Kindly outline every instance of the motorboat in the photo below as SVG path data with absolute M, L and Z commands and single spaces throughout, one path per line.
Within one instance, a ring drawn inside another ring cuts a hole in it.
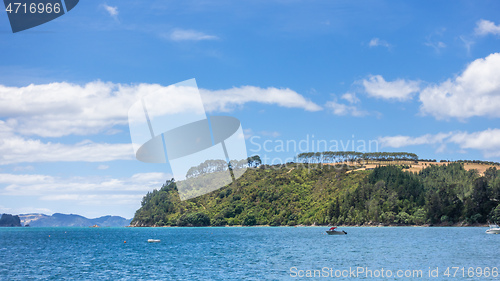
M 488 234 L 500 234 L 500 227 L 498 225 L 494 224 L 490 224 L 489 227 L 488 231 L 487 229 L 486 232 Z
M 162 241 L 159 239 L 148 239 L 148 243 L 158 243 Z
M 337 227 L 331 227 L 330 229 L 325 232 L 329 235 L 346 235 L 347 233 L 348 232 L 337 230 L 336 231 Z

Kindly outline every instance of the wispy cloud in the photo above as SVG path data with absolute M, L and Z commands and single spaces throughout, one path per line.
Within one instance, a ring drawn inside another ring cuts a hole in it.
M 432 41 L 428 41 L 424 43 L 424 45 L 430 47 L 434 49 L 436 53 L 440 53 L 441 49 L 443 49 L 447 47 L 447 45 L 441 41 L 436 41 L 434 42 Z
M 322 107 L 304 97 L 291 89 L 285 88 L 277 88 L 271 87 L 267 88 L 263 88 L 252 86 L 243 86 L 224 90 L 211 90 L 199 89 L 202 95 L 209 111 L 220 111 L 225 112 L 233 110 L 235 106 L 240 106 L 246 103 L 252 102 L 256 102 L 264 104 L 274 104 L 288 108 L 301 108 L 307 111 L 318 111 L 322 110 Z
M 469 133 L 460 131 L 456 132 L 441 133 L 435 134 L 428 134 L 416 137 L 410 136 L 405 136 L 401 135 L 380 137 L 378 140 L 381 147 L 387 147 L 398 148 L 417 145 L 438 145 L 438 150 L 442 150 L 448 144 L 457 144 L 462 150 L 469 149 L 480 150 L 485 157 L 500 157 L 500 129 L 487 129 L 487 130 Z
M 245 139 L 249 139 L 255 135 L 257 135 L 274 138 L 281 136 L 281 133 L 280 133 L 276 131 L 261 131 L 256 133 L 250 128 L 246 128 L 248 129 L 244 129 L 244 137 Z
M 379 39 L 380 38 L 372 38 L 369 43 L 369 47 L 374 47 L 381 46 L 385 47 L 389 49 L 391 48 L 391 43 L 390 45 L 387 41 Z
M 452 135 L 452 133 L 441 133 L 433 135 L 428 134 L 416 137 L 399 135 L 395 136 L 390 136 L 380 137 L 378 140 L 382 147 L 388 147 L 397 148 L 416 145 L 424 145 L 441 143 Z
M 119 14 L 117 6 L 110 6 L 106 4 L 102 4 L 102 6 L 110 16 L 114 18 L 116 21 L 118 18 L 118 14 Z
M 359 103 L 360 101 L 356 96 L 356 95 L 357 94 L 348 92 L 348 93 L 343 94 L 341 97 L 341 99 L 343 99 L 347 101 L 352 104 Z
M 146 192 L 160 188 L 165 181 L 172 178 L 172 174 L 160 173 L 143 173 L 135 174 L 130 177 L 117 178 L 103 177 L 62 177 L 39 174 L 5 174 L 0 173 L 0 197 L 10 196 L 8 197 L 27 196 L 34 197 L 41 201 L 60 201 L 71 205 L 73 209 L 75 205 L 102 207 L 104 211 L 110 208 L 106 206 L 113 206 L 113 208 L 120 206 L 124 209 L 137 209 L 140 201 Z M 33 208 L 21 208 L 10 209 L 9 212 L 22 213 L 31 213 L 35 212 L 52 213 L 52 210 L 37 210 Z M 5 209 L 9 210 L 4 207 L 0 206 L 0 210 Z
M 78 161 L 91 162 L 102 162 L 118 160 L 130 160 L 134 159 L 134 154 L 132 144 L 116 144 L 85 142 L 74 144 L 67 144 L 48 142 L 43 142 L 37 139 L 27 139 L 17 136 L 0 138 L 0 165 L 14 164 L 19 163 L 52 162 L 74 162 Z
M 435 37 L 442 38 L 446 30 L 445 28 L 440 28 L 426 38 L 426 42 L 424 42 L 424 45 L 433 48 L 436 53 L 438 54 L 440 53 L 442 49 L 446 48 L 447 46 L 445 43 L 438 39 L 435 39 Z
M 211 40 L 215 40 L 220 38 L 218 36 L 206 34 L 202 32 L 194 30 L 174 29 L 170 34 L 162 36 L 170 40 L 175 41 L 194 41 Z
M 25 195 L 36 196 L 41 196 L 61 194 L 96 194 L 103 193 L 124 194 L 129 193 L 142 194 L 146 191 L 161 187 L 161 184 L 172 177 L 172 174 L 160 173 L 143 173 L 135 174 L 130 177 L 119 178 L 99 177 L 100 178 L 92 177 L 87 178 L 81 177 L 66 177 L 68 178 L 39 174 L 0 174 L 0 183 L 5 186 L 0 192 L 1 195 L 19 196 Z
M 278 137 L 281 135 L 279 132 L 275 131 L 261 131 L 260 134 L 267 137 L 277 138 Z
M 333 101 L 328 101 L 325 105 L 326 108 L 330 110 L 333 114 L 340 116 L 346 116 L 348 115 L 356 117 L 360 117 L 368 115 L 368 112 L 358 109 L 356 106 L 339 103 L 335 100 L 331 100 Z
M 464 47 L 466 48 L 468 56 L 469 54 L 470 56 L 470 51 L 473 44 L 475 44 L 475 42 L 474 41 L 469 39 L 464 36 L 459 36 L 459 39 L 464 43 Z
M 476 23 L 475 34 L 478 35 L 487 35 L 489 34 L 500 35 L 500 25 L 496 25 L 494 22 L 487 20 L 481 19 Z

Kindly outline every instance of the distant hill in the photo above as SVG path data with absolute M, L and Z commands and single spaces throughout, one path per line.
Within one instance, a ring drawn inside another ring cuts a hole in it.
M 0 217 L 0 227 L 14 227 L 21 226 L 20 220 L 19 216 L 16 215 L 14 216 L 10 214 L 2 214 Z
M 79 215 L 73 214 L 67 214 L 55 213 L 51 216 L 43 214 L 24 214 L 18 215 L 23 225 L 29 224 L 29 226 L 34 227 L 87 227 L 91 226 L 96 225 L 103 227 L 121 227 L 129 225 L 131 220 L 118 216 L 103 216 L 98 218 L 90 219 Z

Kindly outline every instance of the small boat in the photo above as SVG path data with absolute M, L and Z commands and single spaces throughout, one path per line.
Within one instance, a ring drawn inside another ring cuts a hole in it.
M 348 233 L 346 232 L 342 230 L 343 231 L 336 230 L 337 227 L 331 227 L 330 229 L 325 232 L 329 235 L 345 235 Z
M 500 234 L 500 227 L 498 225 L 494 224 L 490 224 L 489 227 L 488 231 L 487 229 L 486 232 L 488 234 Z
M 157 243 L 162 241 L 159 239 L 148 239 L 148 243 Z

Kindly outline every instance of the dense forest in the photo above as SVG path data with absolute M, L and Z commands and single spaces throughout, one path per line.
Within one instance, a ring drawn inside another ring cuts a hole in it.
M 488 221 L 500 221 L 500 170 L 489 168 L 481 177 L 476 170 L 465 171 L 462 163 L 448 163 L 444 165 L 430 165 L 417 173 L 403 171 L 401 166 L 394 165 L 378 167 L 368 171 L 353 171 L 346 165 L 334 165 L 308 164 L 299 163 L 275 166 L 261 165 L 255 168 L 249 168 L 245 174 L 235 182 L 225 187 L 199 197 L 184 201 L 179 199 L 175 182 L 169 179 L 160 189 L 148 193 L 143 199 L 131 224 L 137 226 L 199 226 L 248 225 L 337 225 L 422 225 L 426 224 L 441 225 L 486 223 Z
M 14 216 L 10 214 L 2 214 L 0 217 L 0 227 L 14 227 L 21 226 L 20 219 L 18 215 L 14 215 Z

